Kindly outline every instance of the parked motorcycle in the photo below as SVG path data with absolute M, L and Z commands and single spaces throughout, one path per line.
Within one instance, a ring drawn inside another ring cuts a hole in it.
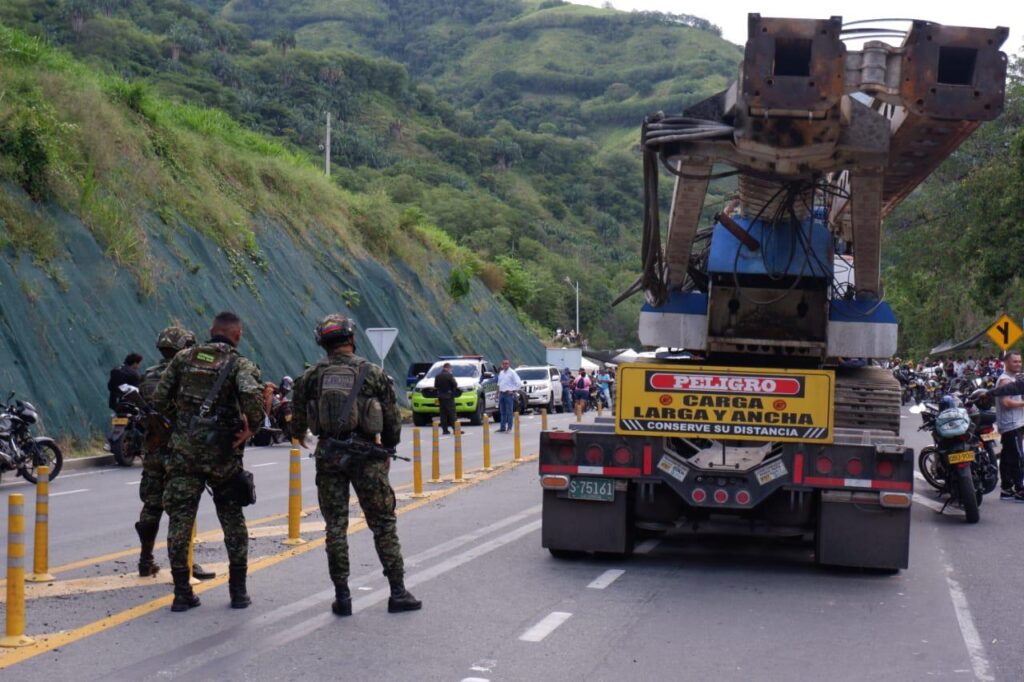
M 115 414 L 111 421 L 111 431 L 108 438 L 109 449 L 118 465 L 127 467 L 132 465 L 137 458 L 141 461 L 144 453 L 147 423 L 147 409 L 137 388 L 129 385 L 123 385 L 119 387 L 122 393 L 115 406 Z
M 16 471 L 29 482 L 36 483 L 37 479 L 36 471 L 38 466 L 45 465 L 49 467 L 49 480 L 55 479 L 61 470 L 63 462 L 62 453 L 52 438 L 31 436 L 30 427 L 38 422 L 39 416 L 34 406 L 26 401 L 18 400 L 10 403 L 15 394 L 13 390 L 8 396 L 5 403 L 0 405 L 0 474 L 5 471 Z
M 267 389 L 269 394 L 270 408 L 265 414 L 263 423 L 250 440 L 251 445 L 261 447 L 280 443 L 288 440 L 289 426 L 293 414 L 291 401 L 288 397 L 293 385 L 292 378 L 285 376 L 279 386 L 268 384 Z
M 921 407 L 922 425 L 919 430 L 931 431 L 934 445 L 923 448 L 918 457 L 918 467 L 927 482 L 942 493 L 950 496 L 945 505 L 955 503 L 963 508 L 968 523 L 977 523 L 980 519 L 980 508 L 984 495 L 993 491 L 998 484 L 998 464 L 991 442 L 995 438 L 986 434 L 994 434 L 995 412 L 979 409 L 977 403 L 985 399 L 984 390 L 973 392 L 964 405 L 955 395 L 944 395 L 939 403 L 926 403 Z

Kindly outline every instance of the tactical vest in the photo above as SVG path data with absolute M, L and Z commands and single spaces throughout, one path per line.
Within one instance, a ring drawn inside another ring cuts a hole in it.
M 170 360 L 163 360 L 162 362 L 145 370 L 140 383 L 139 390 L 142 397 L 147 403 L 152 403 L 152 399 L 164 371 L 170 363 Z
M 365 361 L 358 365 L 345 363 L 333 363 L 326 361 L 316 367 L 312 376 L 313 395 L 307 405 L 307 418 L 310 429 L 315 436 L 342 437 L 355 433 L 372 439 L 383 431 L 383 411 L 379 399 L 369 393 L 370 389 L 365 380 L 347 416 L 343 415 L 344 407 L 354 385 L 361 366 Z M 370 379 L 368 370 L 366 379 Z
M 233 353 L 219 344 L 211 344 L 194 347 L 188 353 L 187 366 L 181 374 L 176 400 L 176 405 L 179 415 L 190 415 L 196 413 L 216 382 L 218 373 L 231 358 Z M 223 397 L 229 392 L 224 388 L 214 402 L 214 409 L 228 407 L 228 401 Z

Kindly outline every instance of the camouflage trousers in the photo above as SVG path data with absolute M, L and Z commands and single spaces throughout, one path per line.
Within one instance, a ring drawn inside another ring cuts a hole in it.
M 383 568 L 384 575 L 391 580 L 401 580 L 404 575 L 404 566 L 396 525 L 396 499 L 388 477 L 391 460 L 369 460 L 351 465 L 347 473 L 339 467 L 316 458 L 316 482 L 319 506 L 326 523 L 326 548 L 329 574 L 334 583 L 345 582 L 350 576 L 347 539 L 350 485 L 354 488 L 367 523 L 373 535 L 376 551 Z
M 234 460 L 221 465 L 197 467 L 183 463 L 180 456 L 174 455 L 168 467 L 168 475 L 164 489 L 163 504 L 169 518 L 167 541 L 171 570 L 188 568 L 188 548 L 199 502 L 207 483 L 213 489 L 232 476 L 240 466 L 240 461 Z M 248 534 L 242 507 L 236 502 L 214 497 L 216 512 L 223 532 L 225 544 L 230 564 L 243 565 L 247 564 L 248 544 Z
M 143 504 L 139 519 L 140 525 L 148 525 L 159 526 L 162 515 L 164 511 L 163 502 L 164 489 L 167 476 L 163 453 L 148 453 L 144 456 L 143 465 L 143 471 L 139 491 L 139 497 Z

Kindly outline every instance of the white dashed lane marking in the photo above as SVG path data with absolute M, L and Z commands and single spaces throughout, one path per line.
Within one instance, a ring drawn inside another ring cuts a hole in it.
M 609 569 L 603 573 L 597 578 L 587 585 L 587 588 L 603 590 L 624 574 L 625 571 L 621 569 Z
M 86 492 L 90 489 L 76 489 L 74 490 L 57 492 L 53 493 L 49 493 L 49 497 L 55 497 L 65 495 L 77 494 L 78 493 Z
M 572 613 L 555 611 L 551 613 L 538 623 L 523 633 L 519 638 L 521 641 L 532 642 L 539 642 L 546 638 L 552 632 L 571 617 Z
M 660 543 L 659 539 L 654 538 L 643 541 L 634 548 L 634 554 L 645 554 L 649 553 Z

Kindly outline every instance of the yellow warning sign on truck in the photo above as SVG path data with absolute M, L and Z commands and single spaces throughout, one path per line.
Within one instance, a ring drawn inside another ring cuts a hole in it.
M 727 368 L 703 366 L 683 366 L 628 363 L 620 366 L 617 376 L 616 412 L 616 433 L 623 435 L 670 436 L 769 441 L 832 443 L 834 418 L 833 400 L 835 381 L 834 372 L 825 370 L 784 370 L 760 368 Z

